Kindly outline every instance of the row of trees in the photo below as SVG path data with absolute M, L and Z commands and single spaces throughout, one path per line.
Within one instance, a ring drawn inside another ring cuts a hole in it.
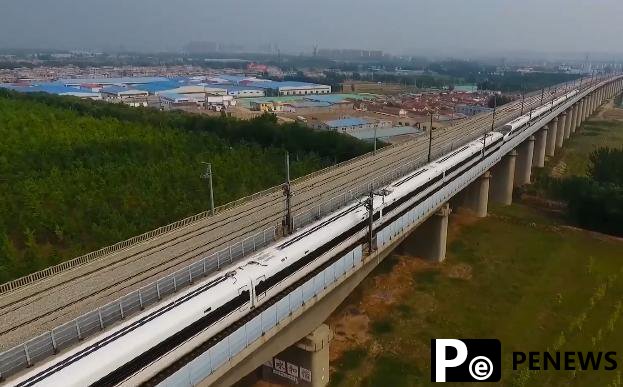
M 568 203 L 569 215 L 582 227 L 618 236 L 623 236 L 623 149 L 600 148 L 591 153 L 589 161 L 588 177 L 574 177 L 558 180 L 553 180 L 550 187 L 555 195 Z
M 164 112 L 148 108 L 132 108 L 124 105 L 110 104 L 68 97 L 60 97 L 41 93 L 24 94 L 0 90 L 0 97 L 4 96 L 21 101 L 33 101 L 53 107 L 70 110 L 84 116 L 98 118 L 113 118 L 123 122 L 130 122 L 160 128 L 171 127 L 196 132 L 212 133 L 225 141 L 236 143 L 253 143 L 266 147 L 275 147 L 287 149 L 294 153 L 315 153 L 321 157 L 339 161 L 347 160 L 372 150 L 371 146 L 352 137 L 328 131 L 318 132 L 296 123 L 278 124 L 275 115 L 266 114 L 251 120 L 240 120 L 229 117 L 216 117 L 180 112 Z
M 497 75 L 489 75 L 478 78 L 477 85 L 480 90 L 493 90 L 505 92 L 528 92 L 550 87 L 554 85 L 578 79 L 580 75 L 560 73 L 551 73 L 539 72 L 523 74 L 516 72 L 507 72 Z
M 222 204 L 281 183 L 285 179 L 284 154 L 287 149 L 292 153 L 291 175 L 297 177 L 368 151 L 370 147 L 342 134 L 316 132 L 293 125 L 277 125 L 270 116 L 248 122 L 128 108 L 123 106 L 42 95 L 21 95 L 5 93 L 0 98 L 0 244 L 0 282 L 4 282 L 202 211 L 209 207 L 209 189 L 206 181 L 200 178 L 204 171 L 203 160 L 213 164 L 216 205 Z

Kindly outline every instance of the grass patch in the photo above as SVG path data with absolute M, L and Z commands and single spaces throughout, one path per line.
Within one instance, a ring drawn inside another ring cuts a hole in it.
M 574 133 L 566 143 L 560 154 L 554 159 L 554 163 L 561 159 L 566 165 L 566 169 L 565 176 L 586 176 L 588 156 L 591 152 L 600 147 L 611 147 L 623 144 L 623 121 L 589 120 L 584 123 L 578 132 Z
M 440 272 L 437 270 L 426 270 L 419 272 L 415 273 L 414 277 L 414 281 L 417 288 L 423 289 L 433 287 L 437 282 Z
M 401 304 L 396 307 L 396 311 L 400 317 L 404 318 L 405 317 L 411 317 L 413 314 L 413 308 L 410 306 L 406 304 Z
M 391 273 L 396 265 L 399 263 L 399 258 L 396 256 L 392 254 L 384 259 L 374 270 L 373 274 L 376 275 L 381 275 Z
M 608 351 L 623 347 L 623 318 L 614 318 L 623 296 L 623 274 L 621 260 L 623 242 L 565 228 L 543 217 L 534 209 L 520 204 L 504 209 L 493 208 L 493 216 L 462 228 L 448 251 L 447 265 L 467 264 L 472 267 L 472 279 L 458 281 L 445 274 L 447 270 L 425 269 L 413 274 L 413 290 L 395 307 L 392 316 L 372 323 L 373 339 L 383 348 L 378 358 L 369 356 L 356 367 L 347 369 L 338 366 L 340 382 L 335 386 L 417 386 L 430 385 L 430 339 L 444 337 L 499 338 L 503 344 L 503 385 L 532 386 L 567 386 L 608 385 L 615 375 L 607 371 L 587 372 L 546 372 L 524 376 L 512 370 L 510 354 L 514 351 L 541 351 L 558 346 L 561 350 L 578 351 L 599 350 Z
M 393 332 L 393 326 L 391 321 L 389 320 L 377 320 L 379 321 L 374 321 L 372 324 L 372 330 L 373 334 L 378 335 L 376 336 L 387 334 Z
M 390 386 L 395 387 L 408 386 L 412 386 L 416 383 L 420 383 L 424 381 L 421 375 L 416 372 L 410 362 L 390 356 L 382 356 L 375 362 L 373 370 L 370 376 L 363 381 L 362 385 L 367 386 Z
M 355 348 L 357 349 L 352 349 L 345 352 L 342 356 L 339 362 L 341 368 L 345 370 L 351 370 L 359 367 L 365 358 L 367 354 L 366 350 L 362 348 Z

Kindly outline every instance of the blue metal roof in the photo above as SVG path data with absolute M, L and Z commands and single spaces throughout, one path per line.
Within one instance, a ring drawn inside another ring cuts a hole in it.
M 255 90 L 258 90 L 263 91 L 263 89 L 256 87 L 240 85 L 218 84 L 220 83 L 206 83 L 204 84 L 206 87 L 215 88 L 226 89 L 228 93 L 229 92 L 236 91 Z
M 149 92 L 150 94 L 154 94 L 158 92 L 175 89 L 188 84 L 188 82 L 182 82 L 170 80 L 165 80 L 167 81 L 163 81 L 152 83 L 133 85 L 133 88 L 140 90 Z
M 30 86 L 25 86 L 12 84 L 4 83 L 0 83 L 0 88 L 17 91 L 23 91 L 22 89 L 28 88 Z
M 126 87 L 116 86 L 118 85 L 115 85 L 111 86 L 103 87 L 101 91 L 104 92 L 108 93 L 115 94 L 131 90 Z
M 366 120 L 358 118 L 345 118 L 343 119 L 333 120 L 324 122 L 331 128 L 348 127 L 355 126 L 359 126 L 368 124 L 369 122 Z
M 236 84 L 244 80 L 249 78 L 250 77 L 236 75 L 222 74 L 209 78 L 216 78 L 231 82 L 235 84 Z
M 168 79 L 163 77 L 123 77 L 119 78 L 88 78 L 66 79 L 61 79 L 57 82 L 66 85 L 77 85 L 89 83 L 96 84 L 142 84 L 159 82 L 168 81 Z
M 78 88 L 70 87 L 55 83 L 43 83 L 41 84 L 36 84 L 27 86 L 19 85 L 4 84 L 0 84 L 0 87 L 26 93 L 33 92 L 43 92 L 51 94 L 64 95 L 70 94 L 73 95 L 84 95 L 97 96 L 100 94 L 84 90 Z

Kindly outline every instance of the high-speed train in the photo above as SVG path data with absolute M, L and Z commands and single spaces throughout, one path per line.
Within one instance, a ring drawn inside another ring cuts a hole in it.
M 501 130 L 505 137 L 505 140 L 516 135 L 531 122 L 536 119 L 550 112 L 569 99 L 578 94 L 578 90 L 572 90 L 549 103 L 517 118 L 505 124 Z
M 183 355 L 228 328 L 319 268 L 331 263 L 366 240 L 369 224 L 369 210 L 363 202 L 354 201 L 347 206 L 301 229 L 261 251 L 241 260 L 224 271 L 212 274 L 202 282 L 176 295 L 168 301 L 153 307 L 68 351 L 34 367 L 9 383 L 18 386 L 34 386 L 136 385 L 154 376 L 164 366 L 171 365 Z M 426 210 L 423 205 L 443 187 L 462 178 L 464 173 L 497 152 L 508 139 L 513 137 L 529 123 L 530 117 L 523 116 L 505 125 L 501 133 L 496 131 L 490 132 L 392 183 L 373 196 L 373 234 L 379 233 L 405 214 L 422 216 Z M 575 95 L 575 90 L 553 101 L 553 108 Z M 532 111 L 532 118 L 545 114 L 551 107 Z

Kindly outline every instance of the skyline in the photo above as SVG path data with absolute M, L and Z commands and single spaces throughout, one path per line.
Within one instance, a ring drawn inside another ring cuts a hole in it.
M 334 3 L 328 0 L 293 5 L 285 0 L 265 0 L 260 4 L 246 0 L 235 3 L 208 4 L 198 0 L 190 0 L 175 4 L 161 0 L 136 0 L 130 3 L 120 0 L 101 2 L 94 0 L 57 0 L 53 4 L 36 0 L 8 0 L 0 6 L 0 47 L 5 48 L 162 52 L 180 52 L 190 41 L 211 41 L 244 46 L 246 51 L 256 51 L 258 47 L 268 44 L 277 45 L 283 53 L 311 53 L 313 47 L 375 49 L 398 55 L 453 56 L 471 58 L 487 56 L 572 56 L 580 59 L 588 55 L 597 59 L 609 59 L 622 54 L 618 41 L 623 32 L 623 24 L 606 21 L 610 16 L 623 13 L 623 4 L 614 0 L 597 0 L 589 5 L 579 0 L 551 0 L 544 4 L 536 0 L 517 2 L 509 0 L 475 0 L 468 3 L 458 0 L 424 0 L 409 2 L 402 0 L 388 0 L 380 7 L 372 0 L 342 0 Z M 523 21 L 530 27 L 517 25 Z

